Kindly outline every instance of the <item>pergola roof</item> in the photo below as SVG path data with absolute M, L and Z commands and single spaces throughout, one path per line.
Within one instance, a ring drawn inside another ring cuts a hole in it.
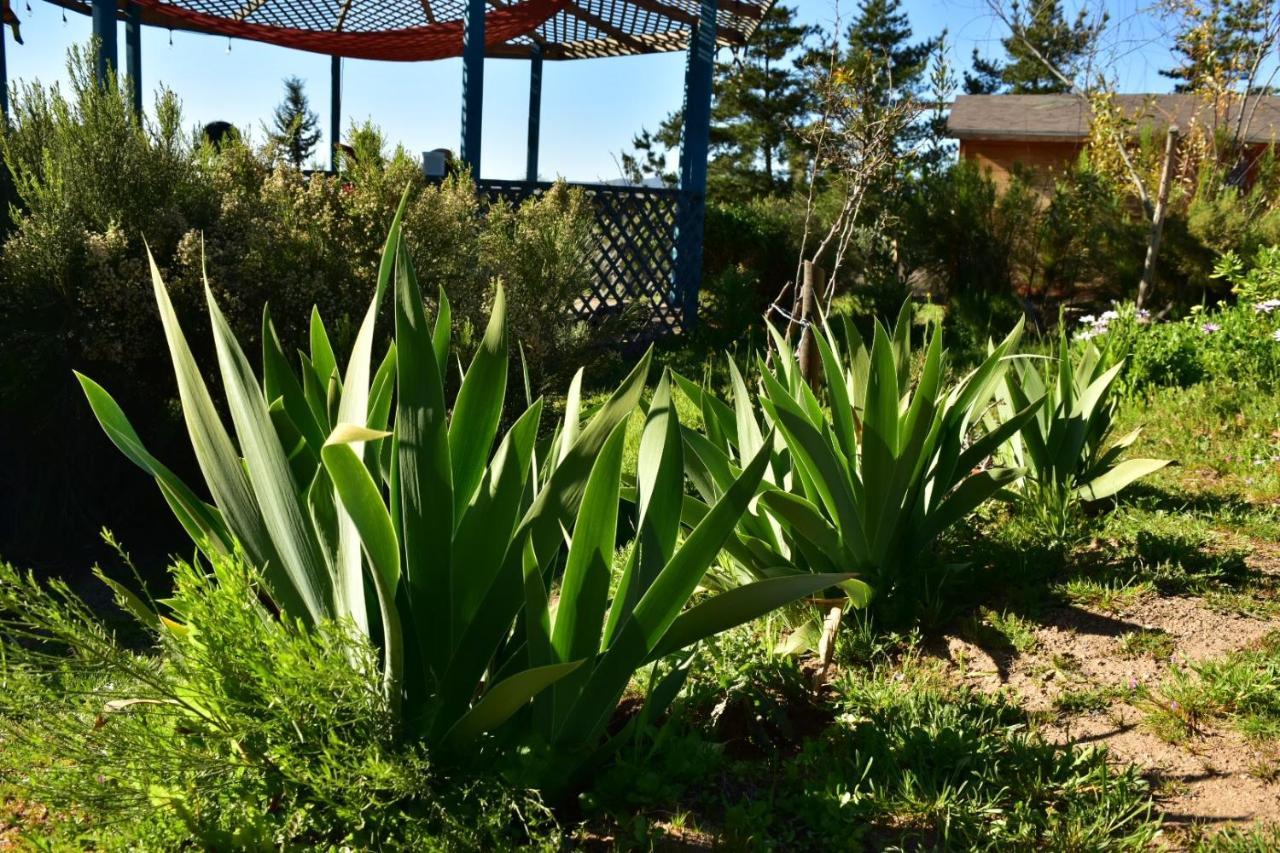
M 132 0 L 140 9 L 143 24 L 253 40 L 335 56 L 402 61 L 437 59 L 461 55 L 465 0 L 190 0 Z M 489 0 L 485 24 L 486 55 L 493 57 L 528 57 L 537 44 L 548 61 L 684 50 L 689 45 L 689 31 L 699 18 L 700 0 Z M 718 0 L 717 42 L 731 46 L 746 42 L 774 0 Z M 88 14 L 91 6 L 84 0 L 49 0 L 57 5 Z

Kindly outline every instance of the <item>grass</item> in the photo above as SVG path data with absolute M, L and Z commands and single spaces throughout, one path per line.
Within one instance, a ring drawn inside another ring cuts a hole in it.
M 1176 640 L 1166 632 L 1159 629 L 1144 629 L 1137 631 L 1125 633 L 1120 638 L 1120 650 L 1125 656 L 1133 658 L 1142 657 L 1148 657 L 1156 659 L 1166 659 L 1172 656 L 1176 647 Z
M 1166 680 L 1147 694 L 1146 701 L 1146 724 L 1161 737 L 1171 742 L 1181 743 L 1204 732 L 1206 726 L 1229 725 L 1248 740 L 1264 745 L 1280 745 L 1280 632 L 1273 632 L 1256 646 L 1221 658 L 1174 668 Z
M 871 665 L 846 662 L 833 682 L 815 693 L 794 660 L 772 657 L 748 636 L 733 637 L 733 680 L 750 687 L 724 691 L 725 676 L 715 664 L 697 675 L 676 717 L 653 747 L 625 761 L 607 775 L 594 805 L 604 813 L 649 815 L 647 827 L 661 833 L 667 814 L 699 814 L 699 826 L 731 849 L 830 849 L 834 838 L 841 849 L 926 848 L 966 849 L 1034 844 L 1035 839 L 1085 850 L 1105 846 L 1139 850 L 1155 835 L 1147 785 L 1135 772 L 1110 768 L 1102 751 L 1058 747 L 1039 738 L 1028 715 L 1013 702 L 953 685 L 938 665 L 907 642 Z M 766 745 L 757 738 L 761 726 L 776 733 Z
M 778 615 L 706 645 L 665 725 L 626 745 L 576 802 L 558 806 L 550 817 L 518 788 L 498 780 L 458 808 L 462 837 L 541 844 L 646 849 L 683 845 L 735 849 L 1148 849 L 1162 823 L 1140 769 L 1113 764 L 1102 750 L 1048 743 L 1037 729 L 1054 715 L 1029 713 L 1013 697 L 974 690 L 924 650 L 952 628 L 979 646 L 1029 657 L 1056 678 L 1052 710 L 1062 717 L 1106 712 L 1124 689 L 1086 679 L 1081 660 L 1068 653 L 1045 653 L 1041 622 L 1063 606 L 1111 615 L 1140 613 L 1144 603 L 1166 596 L 1193 597 L 1207 607 L 1274 619 L 1280 611 L 1275 579 L 1257 566 L 1264 540 L 1280 541 L 1280 471 L 1253 462 L 1280 451 L 1280 401 L 1244 388 L 1164 390 L 1124 407 L 1117 430 L 1147 425 L 1133 455 L 1171 457 L 1181 461 L 1113 501 L 1078 512 L 1046 543 L 1043 521 L 994 502 L 946 536 L 936 558 L 951 571 L 936 623 L 909 635 L 888 634 L 868 618 L 853 616 L 838 637 L 834 678 L 822 684 L 802 661 L 773 653 L 794 622 Z M 1280 778 L 1280 633 L 1257 646 L 1213 661 L 1173 667 L 1157 685 L 1123 694 L 1140 708 L 1145 725 L 1171 741 L 1187 743 L 1209 728 L 1228 727 L 1249 741 L 1261 757 L 1249 771 L 1260 779 Z M 19 772 L 40 758 L 37 750 L 0 744 L 0 803 L 0 821 L 23 823 L 48 846 L 158 846 L 185 828 L 168 809 L 151 826 L 135 823 L 136 836 L 95 834 L 94 815 L 56 808 L 52 818 L 22 797 Z M 333 789 L 333 801 L 306 812 L 316 839 L 340 838 L 324 820 L 334 802 L 391 824 L 404 818 L 389 800 L 403 784 L 412 796 L 433 797 L 453 782 L 424 775 L 420 790 L 398 777 L 384 779 L 385 795 L 358 780 L 340 788 L 317 777 L 303 781 Z M 1280 828 L 1261 826 L 1185 835 L 1190 850 L 1275 850 Z M 1118 634 L 1118 654 L 1166 662 L 1176 649 L 1170 634 L 1131 625 Z M 316 772 L 336 780 L 353 771 L 349 757 L 362 754 L 368 773 L 386 772 L 372 738 L 347 734 L 358 748 L 326 753 Z M 226 812 L 247 824 L 275 821 L 264 801 L 246 799 Z M 702 416 L 678 393 L 675 400 L 682 422 L 697 426 Z M 643 419 L 628 424 L 627 452 L 633 468 Z M 414 838 L 441 839 L 438 816 Z M 506 832 L 522 820 L 535 821 L 526 831 Z M 602 399 L 588 394 L 584 411 Z

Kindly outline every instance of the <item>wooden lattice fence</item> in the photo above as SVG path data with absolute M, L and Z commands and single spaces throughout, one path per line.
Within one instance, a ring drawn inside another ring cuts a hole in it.
M 652 319 L 643 336 L 648 337 L 686 329 L 686 306 L 696 299 L 697 277 L 689 268 L 689 253 L 680 251 L 681 240 L 691 237 L 693 219 L 694 200 L 691 193 L 676 189 L 600 184 L 571 184 L 585 192 L 594 213 L 592 275 L 575 306 L 566 306 L 585 318 L 595 318 L 629 309 L 636 312 L 647 309 Z M 540 182 L 482 180 L 479 188 L 488 198 L 516 204 L 549 190 L 554 184 Z

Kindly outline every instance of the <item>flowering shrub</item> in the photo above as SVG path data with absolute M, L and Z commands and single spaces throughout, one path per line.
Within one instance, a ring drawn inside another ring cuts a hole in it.
M 1108 363 L 1126 362 L 1116 386 L 1124 394 L 1131 395 L 1149 388 L 1168 386 L 1185 387 L 1207 379 L 1272 385 L 1280 378 L 1280 297 L 1250 303 L 1212 307 L 1195 306 L 1180 320 L 1157 322 L 1150 314 L 1127 303 L 1098 315 L 1081 317 L 1075 339 L 1079 347 L 1090 341 L 1098 346 Z

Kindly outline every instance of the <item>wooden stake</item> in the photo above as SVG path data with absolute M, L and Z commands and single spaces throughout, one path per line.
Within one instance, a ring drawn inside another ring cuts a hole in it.
M 818 358 L 816 357 L 812 325 L 816 317 L 816 294 L 817 282 L 823 278 L 823 270 L 810 261 L 804 261 L 800 306 L 800 317 L 802 321 L 801 339 L 798 349 L 798 356 L 801 373 L 816 392 L 818 384 Z
M 1136 300 L 1136 307 L 1142 308 L 1154 285 L 1155 267 L 1160 245 L 1164 220 L 1166 215 L 1168 195 L 1172 179 L 1177 137 L 1180 131 L 1176 124 L 1171 124 L 1168 129 L 1163 165 L 1156 204 L 1153 213 L 1142 277 L 1140 283 Z

